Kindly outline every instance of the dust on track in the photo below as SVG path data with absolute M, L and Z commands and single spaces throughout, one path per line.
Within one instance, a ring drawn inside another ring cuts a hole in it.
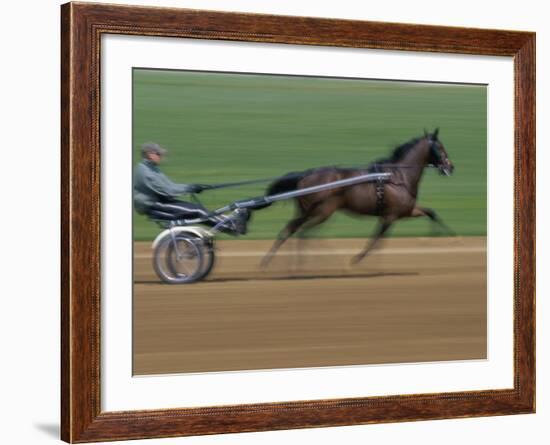
M 486 239 L 482 237 L 458 238 L 399 238 L 386 240 L 380 249 L 357 266 L 350 266 L 350 258 L 364 246 L 365 239 L 311 240 L 304 242 L 300 256 L 296 252 L 297 242 L 289 243 L 266 270 L 259 269 L 259 261 L 270 245 L 271 241 L 220 241 L 217 245 L 218 260 L 214 271 L 207 281 L 190 285 L 173 286 L 161 284 L 152 269 L 150 243 L 134 243 L 134 375 L 255 369 L 286 368 L 448 360 L 486 359 Z

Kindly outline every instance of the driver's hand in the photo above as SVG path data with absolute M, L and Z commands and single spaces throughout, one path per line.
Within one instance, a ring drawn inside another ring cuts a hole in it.
M 195 193 L 199 193 L 205 190 L 207 190 L 211 188 L 211 185 L 207 184 L 194 184 L 197 190 Z
M 200 185 L 196 184 L 189 184 L 188 187 L 188 192 L 194 194 L 196 194 L 202 192 L 203 188 Z

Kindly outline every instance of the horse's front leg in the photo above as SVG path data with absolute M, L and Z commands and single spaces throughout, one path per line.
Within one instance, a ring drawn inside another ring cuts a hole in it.
M 352 258 L 351 263 L 356 264 L 363 260 L 366 255 L 378 244 L 379 240 L 383 237 L 386 232 L 391 226 L 393 222 L 393 219 L 382 219 L 379 223 L 374 235 L 363 250 L 359 254 Z
M 456 236 L 456 233 L 452 229 L 447 226 L 433 209 L 421 207 L 415 207 L 411 212 L 411 217 L 416 217 L 427 216 L 433 223 L 437 224 L 447 232 L 451 236 Z

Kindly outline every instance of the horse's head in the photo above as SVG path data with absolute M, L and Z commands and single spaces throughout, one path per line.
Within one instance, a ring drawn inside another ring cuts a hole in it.
M 454 165 L 450 160 L 443 144 L 439 141 L 438 137 L 439 127 L 432 134 L 428 134 L 425 130 L 425 137 L 428 141 L 430 149 L 428 161 L 428 165 L 436 167 L 439 171 L 441 175 L 449 176 L 453 173 L 454 169 Z

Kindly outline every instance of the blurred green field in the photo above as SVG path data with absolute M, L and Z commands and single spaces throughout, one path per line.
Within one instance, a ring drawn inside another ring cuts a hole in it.
M 276 176 L 292 171 L 326 165 L 365 165 L 377 158 L 388 155 L 393 147 L 436 127 L 440 126 L 440 137 L 456 167 L 453 177 L 442 177 L 433 169 L 427 169 L 420 188 L 419 204 L 435 209 L 457 235 L 486 235 L 486 86 L 452 85 L 383 81 L 145 70 L 136 68 L 133 73 L 133 162 L 140 162 L 140 145 L 147 141 L 156 141 L 170 150 L 160 168 L 177 183 L 216 183 Z M 247 239 L 272 239 L 294 213 L 294 203 L 284 202 L 254 213 Z M 338 213 L 311 235 L 322 237 L 370 237 L 376 218 L 369 217 L 355 218 Z M 204 192 L 199 197 L 208 208 L 215 208 L 241 198 L 263 195 L 266 184 Z M 389 236 L 428 236 L 433 233 L 428 219 L 411 219 L 398 222 Z M 134 239 L 149 240 L 159 233 L 159 228 L 143 216 L 134 213 Z

